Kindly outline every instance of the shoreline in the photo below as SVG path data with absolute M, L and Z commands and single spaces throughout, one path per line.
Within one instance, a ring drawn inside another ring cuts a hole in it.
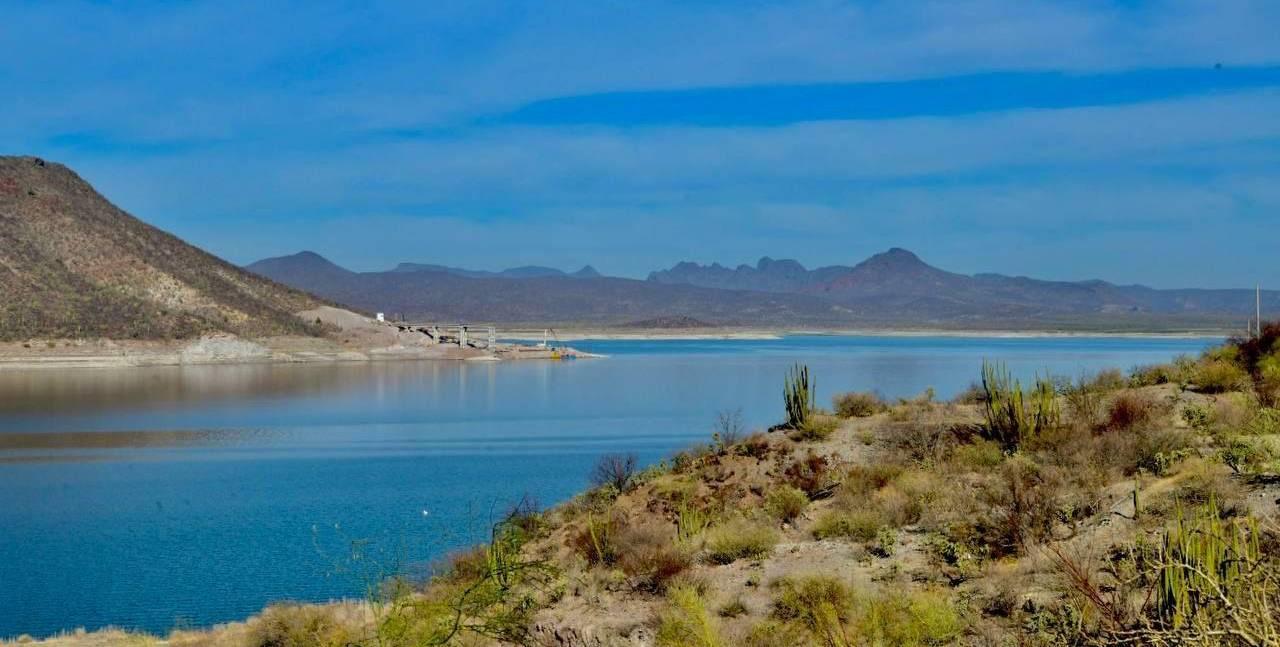
M 493 353 L 485 350 L 444 345 L 413 345 L 395 344 L 384 347 L 345 347 L 333 340 L 317 338 L 279 338 L 247 340 L 226 336 L 215 336 L 180 344 L 170 342 L 98 340 L 47 340 L 0 343 L 0 371 L 137 368 L 141 367 L 273 364 L 310 364 L 432 360 L 457 361 L 499 361 L 560 358 L 547 348 L 508 346 Z M 1222 340 L 1229 336 L 1226 332 L 1193 331 L 1173 332 L 939 330 L 919 329 L 724 329 L 619 331 L 599 329 L 557 331 L 560 349 L 579 358 L 595 358 L 603 356 L 568 347 L 563 342 L 582 341 L 776 341 L 792 336 L 912 338 L 1029 339 L 1111 338 L 1118 339 L 1193 339 Z M 541 341 L 541 335 L 502 335 L 505 343 Z
M 698 329 L 657 329 L 620 332 L 603 329 L 586 328 L 581 330 L 567 329 L 557 332 L 557 338 L 563 341 L 588 340 L 685 341 L 708 340 L 776 340 L 791 336 L 920 337 L 976 338 L 1079 338 L 1224 339 L 1231 334 L 1225 331 L 1124 331 L 992 330 L 920 329 Z M 518 341 L 541 341 L 541 335 L 506 335 L 503 339 Z

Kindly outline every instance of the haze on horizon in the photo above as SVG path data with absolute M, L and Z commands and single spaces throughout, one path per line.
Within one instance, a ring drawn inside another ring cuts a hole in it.
M 37 155 L 69 164 L 118 205 L 147 221 L 239 264 L 309 249 L 353 270 L 379 270 L 407 261 L 485 269 L 541 265 L 639 277 L 682 260 L 752 265 L 760 256 L 797 259 L 809 267 L 853 263 L 892 246 L 906 247 L 946 269 L 1180 287 L 1241 287 L 1280 282 L 1275 243 L 1280 220 L 1280 46 L 1280 4 L 1260 2 L 646 3 L 560 3 L 552 13 L 542 3 L 132 3 L 23 3 L 7 7 L 0 28 L 0 86 L 6 89 L 0 153 Z

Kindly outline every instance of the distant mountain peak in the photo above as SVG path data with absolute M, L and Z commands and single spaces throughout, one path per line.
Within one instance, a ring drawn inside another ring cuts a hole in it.
M 572 273 L 571 276 L 578 278 L 600 278 L 601 274 L 592 266 L 588 264 L 583 266 L 582 268 L 577 271 Z
M 874 255 L 862 262 L 857 266 L 877 265 L 903 267 L 918 266 L 929 266 L 918 255 L 906 249 L 898 247 L 893 247 L 888 250 Z

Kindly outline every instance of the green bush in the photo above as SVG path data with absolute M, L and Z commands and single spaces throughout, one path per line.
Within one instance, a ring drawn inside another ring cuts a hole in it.
M 1198 391 L 1206 393 L 1222 393 L 1239 390 L 1248 384 L 1248 373 L 1233 361 L 1223 358 L 1206 358 L 1197 365 L 1192 381 Z
M 833 399 L 833 404 L 836 415 L 845 418 L 856 418 L 872 416 L 883 411 L 887 408 L 885 403 L 878 394 L 870 392 L 849 392 L 836 395 Z
M 789 485 L 783 484 L 774 489 L 766 496 L 765 509 L 770 515 L 782 522 L 791 522 L 801 515 L 809 504 L 809 498 L 805 493 L 798 489 Z
M 859 601 L 852 624 L 858 634 L 868 645 L 877 645 L 911 647 L 949 644 L 958 638 L 965 629 L 963 620 L 953 604 L 941 592 L 921 591 L 908 593 L 887 589 Z
M 850 643 L 845 633 L 844 624 L 849 621 L 854 598 L 845 584 L 830 576 L 811 575 L 807 576 L 783 578 L 774 583 L 773 616 L 781 620 L 797 623 L 805 627 L 825 644 L 846 645 Z
M 706 543 L 708 559 L 716 564 L 728 564 L 741 559 L 760 559 L 771 553 L 778 540 L 777 532 L 773 528 L 742 518 L 736 518 L 728 522 L 711 528 L 706 535 Z
M 726 644 L 715 621 L 708 612 L 702 595 L 692 586 L 675 586 L 667 593 L 668 607 L 659 614 L 659 625 L 655 639 L 658 647 L 722 647 Z
M 875 508 L 850 511 L 830 510 L 821 515 L 814 524 L 812 531 L 815 539 L 838 538 L 847 538 L 855 541 L 866 542 L 874 540 L 881 528 L 886 526 L 888 521 L 883 513 Z
M 332 607 L 320 605 L 278 604 L 269 607 L 247 623 L 247 644 L 265 647 L 341 647 L 360 639 L 360 628 L 348 626 L 338 619 Z
M 807 421 L 789 435 L 793 439 L 799 441 L 823 441 L 830 437 L 838 428 L 839 422 L 837 418 L 825 415 L 811 414 Z

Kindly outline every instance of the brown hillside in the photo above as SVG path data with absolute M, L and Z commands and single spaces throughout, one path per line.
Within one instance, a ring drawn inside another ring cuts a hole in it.
M 104 337 L 122 339 L 184 338 L 219 331 L 248 336 L 313 333 L 317 332 L 292 314 L 321 305 L 312 297 L 242 270 L 137 219 L 114 206 L 66 166 L 30 157 L 0 157 L 0 295 L 0 339 Z

